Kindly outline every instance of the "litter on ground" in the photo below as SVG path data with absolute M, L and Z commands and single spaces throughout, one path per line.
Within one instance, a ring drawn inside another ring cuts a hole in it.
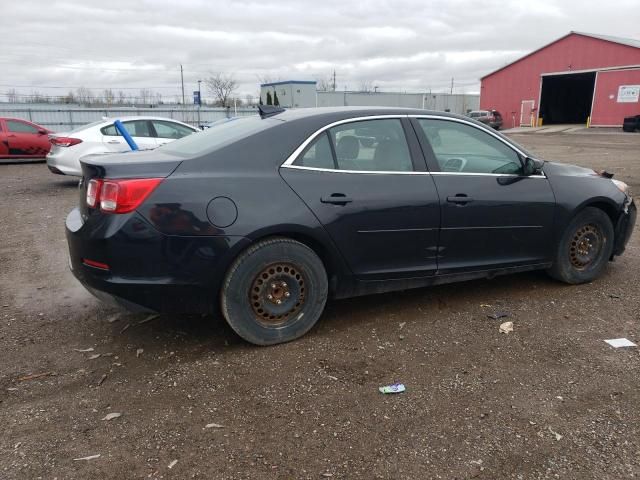
M 628 347 L 636 347 L 637 345 L 626 338 L 619 338 L 615 339 L 611 339 L 603 340 L 611 346 L 615 348 Z
M 513 322 L 509 321 L 501 324 L 499 328 L 500 333 L 504 333 L 507 334 L 511 332 L 513 332 Z
M 379 387 L 379 391 L 384 394 L 388 394 L 401 393 L 405 391 L 406 389 L 404 385 L 400 383 L 395 383 L 395 384 L 384 386 Z

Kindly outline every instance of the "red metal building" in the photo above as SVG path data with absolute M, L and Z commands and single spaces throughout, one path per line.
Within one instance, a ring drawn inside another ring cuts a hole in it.
M 575 123 L 586 123 L 590 120 L 591 126 L 622 126 L 624 116 L 640 115 L 640 40 L 630 39 L 576 32 L 571 32 L 557 40 L 481 78 L 480 108 L 487 110 L 494 109 L 502 113 L 505 128 L 523 125 L 534 125 L 540 121 L 544 124 Z

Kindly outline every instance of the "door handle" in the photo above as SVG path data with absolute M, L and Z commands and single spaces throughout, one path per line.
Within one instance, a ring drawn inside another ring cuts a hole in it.
M 348 203 L 352 203 L 353 199 L 341 193 L 334 193 L 329 196 L 324 196 L 320 198 L 321 203 L 333 204 L 338 205 L 345 205 Z
M 118 144 L 122 143 L 116 140 L 112 140 L 110 141 L 106 142 L 109 144 Z
M 448 196 L 447 199 L 448 202 L 459 204 L 465 204 L 473 201 L 473 198 L 468 196 L 465 194 L 458 194 L 454 196 Z

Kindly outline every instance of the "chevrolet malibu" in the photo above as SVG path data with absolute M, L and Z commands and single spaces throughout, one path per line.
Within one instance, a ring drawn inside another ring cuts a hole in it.
M 261 115 L 228 122 L 152 151 L 83 160 L 79 207 L 67 215 L 66 228 L 72 272 L 98 298 L 114 300 L 129 308 L 165 312 L 222 313 L 229 324 L 244 340 L 264 346 L 294 340 L 310 330 L 322 314 L 326 300 L 541 269 L 562 282 L 576 284 L 595 280 L 615 256 L 622 254 L 635 224 L 636 208 L 625 184 L 602 172 L 565 164 L 542 161 L 491 128 L 466 117 L 413 109 L 353 108 L 284 110 L 261 106 Z

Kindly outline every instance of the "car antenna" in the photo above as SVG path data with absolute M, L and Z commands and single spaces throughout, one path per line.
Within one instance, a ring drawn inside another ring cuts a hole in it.
M 281 107 L 277 106 L 269 105 L 259 105 L 258 108 L 260 116 L 262 119 L 270 117 L 276 115 L 285 111 L 285 109 Z

